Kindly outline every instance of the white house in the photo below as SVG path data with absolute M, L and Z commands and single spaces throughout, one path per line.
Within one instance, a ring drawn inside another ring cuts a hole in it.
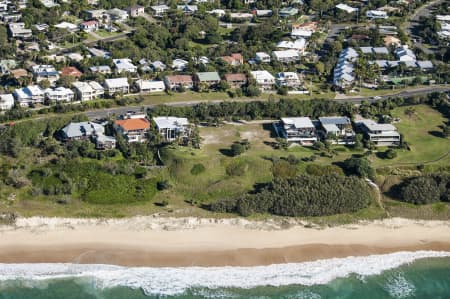
M 93 66 L 88 69 L 93 73 L 110 74 L 112 72 L 110 67 L 107 65 L 104 65 L 100 66 Z
M 171 142 L 181 138 L 187 138 L 189 135 L 190 129 L 188 120 L 185 118 L 172 117 L 154 117 L 153 120 L 159 133 L 165 142 Z
M 73 101 L 74 97 L 74 92 L 70 89 L 63 87 L 58 87 L 56 88 L 47 88 L 44 92 L 47 99 L 53 102 L 68 102 Z
M 11 37 L 15 38 L 20 39 L 30 38 L 32 35 L 32 30 L 27 28 L 25 28 L 25 23 L 21 22 L 17 23 L 10 23 L 9 25 L 9 29 L 11 36 Z
M 367 18 L 376 19 L 387 19 L 388 17 L 387 12 L 379 10 L 370 10 L 366 12 L 366 16 Z
M 300 59 L 300 55 L 298 51 L 290 49 L 291 50 L 273 51 L 272 54 L 273 54 L 273 58 L 278 61 L 284 63 L 292 63 L 297 61 Z
M 306 41 L 304 38 L 300 38 L 294 41 L 282 41 L 277 44 L 277 48 L 291 49 L 299 52 L 303 55 L 306 48 Z
M 185 60 L 181 59 L 174 59 L 172 62 L 172 69 L 179 71 L 183 71 L 187 66 L 189 62 Z
M 14 105 L 14 98 L 12 94 L 1 94 L 0 97 L 0 111 L 3 110 L 10 110 Z
M 109 10 L 108 9 L 107 13 L 110 17 L 112 19 L 116 21 L 123 22 L 127 21 L 129 16 L 127 11 L 116 8 L 114 8 Z
M 35 81 L 38 83 L 44 80 L 48 80 L 51 83 L 53 83 L 59 79 L 59 74 L 56 70 L 54 66 L 50 65 L 36 65 L 32 67 L 32 71 Z
M 151 6 L 151 10 L 152 10 L 154 16 L 157 17 L 161 17 L 165 15 L 168 11 L 169 11 L 170 7 L 164 4 L 162 5 Z
M 136 81 L 135 84 L 139 89 L 139 91 L 145 93 L 160 92 L 164 92 L 165 90 L 165 85 L 163 81 L 158 81 L 144 80 L 140 79 Z
M 311 37 L 311 36 L 313 32 L 312 30 L 300 28 L 293 28 L 291 31 L 291 37 L 294 38 L 307 38 Z
M 275 125 L 275 128 L 279 136 L 286 139 L 289 142 L 297 142 L 303 145 L 313 145 L 317 140 L 317 136 L 316 129 L 309 117 L 291 117 L 289 118 L 281 118 L 280 123 Z
M 44 92 L 38 85 L 31 85 L 33 86 L 28 86 L 20 89 L 16 89 L 13 94 L 16 100 L 19 104 L 20 106 L 25 107 L 33 104 L 42 103 L 44 102 L 45 93 Z
M 197 12 L 198 10 L 198 6 L 196 5 L 189 5 L 185 4 L 187 5 L 179 5 L 178 4 L 177 9 L 180 10 L 186 14 L 193 14 Z
M 86 21 L 81 23 L 80 25 L 80 29 L 86 32 L 92 32 L 97 30 L 99 26 L 99 24 L 98 22 L 94 20 L 89 20 L 91 21 Z
M 60 29 L 65 29 L 69 31 L 73 32 L 77 31 L 79 27 L 75 24 L 68 22 L 62 22 L 57 24 L 53 27 Z
M 409 49 L 407 45 L 403 45 L 395 50 L 395 54 L 397 57 L 399 61 L 416 61 L 416 57 L 414 53 L 411 49 Z
M 78 81 L 71 84 L 74 87 L 77 97 L 80 101 L 87 101 L 92 100 L 96 98 L 101 97 L 104 95 L 104 89 L 99 83 L 95 81 L 91 81 L 85 82 Z
M 297 73 L 293 72 L 281 72 L 276 74 L 275 79 L 276 77 L 276 84 L 279 86 L 284 86 L 293 88 L 298 87 L 302 84 L 299 78 Z
M 125 94 L 129 93 L 129 85 L 128 80 L 125 76 L 121 78 L 105 79 L 104 85 L 106 92 L 110 95 L 112 95 L 116 93 L 121 93 Z
M 275 77 L 267 71 L 265 70 L 259 70 L 255 71 L 250 72 L 252 76 L 256 81 L 256 82 L 262 90 L 268 90 L 272 89 L 274 84 L 275 84 Z
M 118 73 L 126 72 L 129 73 L 136 73 L 137 71 L 137 66 L 136 66 L 132 63 L 131 59 L 127 58 L 124 58 L 120 59 L 113 59 L 113 62 L 116 68 Z
M 376 146 L 399 146 L 401 141 L 401 136 L 397 131 L 396 127 L 391 124 L 379 124 L 374 121 L 370 119 L 362 119 L 358 121 L 357 120 L 356 124 L 366 135 L 372 143 L 373 142 Z
M 341 3 L 341 4 L 336 5 L 336 8 L 344 11 L 348 13 L 353 13 L 359 10 L 357 9 L 359 8 L 355 8 L 350 6 L 346 4 Z
M 270 63 L 271 57 L 270 59 L 270 55 L 264 52 L 257 52 L 255 56 L 255 60 L 259 63 Z
M 340 53 L 339 57 L 338 62 L 334 71 L 333 84 L 342 88 L 349 86 L 353 83 L 355 79 L 354 74 L 354 67 L 353 63 L 359 55 L 353 48 L 346 48 Z

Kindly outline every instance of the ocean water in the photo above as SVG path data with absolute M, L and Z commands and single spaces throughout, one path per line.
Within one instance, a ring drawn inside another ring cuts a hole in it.
M 311 262 L 252 267 L 206 267 L 172 268 L 122 267 L 106 265 L 50 264 L 0 264 L 0 299 L 6 299 L 95 299 L 181 298 L 185 299 L 202 298 L 263 298 L 310 299 L 329 298 L 338 299 L 421 298 L 450 298 L 450 253 L 446 252 L 421 251 L 417 252 L 400 252 L 391 254 L 323 260 Z

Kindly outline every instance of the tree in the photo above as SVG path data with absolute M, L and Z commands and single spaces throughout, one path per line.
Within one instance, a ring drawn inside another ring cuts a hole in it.
M 396 151 L 392 149 L 388 149 L 384 154 L 384 157 L 387 159 L 393 159 L 397 157 L 397 155 Z
M 346 172 L 351 175 L 355 175 L 361 177 L 369 178 L 373 177 L 375 173 L 368 160 L 364 158 L 357 158 L 353 157 L 348 159 L 343 162 L 343 167 Z
M 231 147 L 231 152 L 233 156 L 238 156 L 245 152 L 245 147 L 240 143 L 233 143 Z
M 320 61 L 315 64 L 315 68 L 319 75 L 323 75 L 325 71 L 325 66 L 323 62 Z
M 431 177 L 418 177 L 410 180 L 406 182 L 400 191 L 400 196 L 404 201 L 416 204 L 425 204 L 435 202 L 440 200 L 440 194 L 438 186 L 435 180 Z
M 39 82 L 39 86 L 43 89 L 46 89 L 50 87 L 51 85 L 50 81 L 46 79 L 43 80 Z

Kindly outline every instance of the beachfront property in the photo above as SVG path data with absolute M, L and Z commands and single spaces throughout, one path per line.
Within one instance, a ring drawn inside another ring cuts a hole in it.
M 13 93 L 14 97 L 21 107 L 25 107 L 36 104 L 40 104 L 44 102 L 45 94 L 43 90 L 37 85 L 33 85 L 18 89 L 16 89 Z
M 158 132 L 162 138 L 164 142 L 172 142 L 176 140 L 180 140 L 181 141 L 189 136 L 190 132 L 190 127 L 187 118 L 169 117 L 155 117 L 152 119 Z
M 206 87 L 207 88 L 213 88 L 217 86 L 221 80 L 219 74 L 216 72 L 199 72 L 194 76 L 195 80 L 195 84 L 196 84 L 198 88 Z
M 98 134 L 104 134 L 105 131 L 104 126 L 97 123 L 91 122 L 71 122 L 61 130 L 61 139 L 64 141 L 87 140 L 94 136 Z
M 302 85 L 297 73 L 293 72 L 280 72 L 275 75 L 276 80 L 276 85 L 280 87 L 285 86 L 291 88 L 297 88 L 301 86 Z
M 114 126 L 117 132 L 123 135 L 127 142 L 131 143 L 134 142 L 145 142 L 147 139 L 147 134 L 150 128 L 150 123 L 144 116 L 137 118 L 127 118 L 114 121 Z
M 188 75 L 168 75 L 170 76 L 165 76 L 164 81 L 168 90 L 175 90 L 179 91 L 181 89 L 192 89 L 194 84 L 193 81 L 192 76 Z
M 356 126 L 364 133 L 367 138 L 377 146 L 399 146 L 401 142 L 401 137 L 396 128 L 396 127 L 391 124 L 380 124 L 370 119 L 363 119 L 356 121 Z
M 319 117 L 320 127 L 320 132 L 323 138 L 324 139 L 328 140 L 333 144 L 338 144 L 349 145 L 354 144 L 356 139 L 356 135 L 352 127 L 351 121 L 348 117 L 342 116 L 333 116 L 331 117 Z
M 275 77 L 267 71 L 265 70 L 259 70 L 255 71 L 250 71 L 251 76 L 255 79 L 257 84 L 261 90 L 271 90 L 275 84 Z
M 312 145 L 317 141 L 317 134 L 316 129 L 314 125 L 309 117 L 287 117 L 281 118 L 280 122 L 274 123 L 274 127 L 276 132 L 278 136 L 287 140 L 287 142 L 299 143 L 299 144 L 307 146 Z
M 51 84 L 52 83 L 56 82 L 59 78 L 60 77 L 54 66 L 50 65 L 34 65 L 36 66 L 32 66 L 32 71 L 35 82 L 38 83 L 44 80 L 48 80 Z
M 98 82 L 94 81 L 90 81 L 82 82 L 78 81 L 71 84 L 74 88 L 76 93 L 77 100 L 78 99 L 83 102 L 83 101 L 87 101 L 95 99 L 103 96 L 104 94 L 104 89 Z
M 14 105 L 14 98 L 12 94 L 0 94 L 0 111 L 3 111 L 12 109 Z
M 139 90 L 142 94 L 143 93 L 164 92 L 166 88 L 164 83 L 163 81 L 159 81 L 145 80 L 140 79 L 136 81 L 135 80 L 135 85 Z
M 240 88 L 246 85 L 247 83 L 247 78 L 245 74 L 243 73 L 227 73 L 229 74 L 224 74 L 224 79 L 228 84 L 231 88 Z
M 105 79 L 104 85 L 105 91 L 109 94 L 107 95 L 112 95 L 118 93 L 126 94 L 129 93 L 129 87 L 128 78 L 124 77 L 121 78 Z
M 58 102 L 70 102 L 74 100 L 74 99 L 75 94 L 71 89 L 60 86 L 62 87 L 53 88 L 49 88 L 45 89 L 44 94 L 45 92 L 45 97 L 50 101 L 55 103 Z

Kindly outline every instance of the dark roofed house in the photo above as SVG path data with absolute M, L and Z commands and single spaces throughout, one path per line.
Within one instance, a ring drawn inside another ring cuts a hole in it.
M 231 88 L 240 88 L 245 85 L 247 84 L 247 78 L 245 74 L 241 73 L 228 73 L 230 74 L 225 74 L 224 77 L 225 81 L 229 84 Z
M 102 125 L 92 122 L 79 122 L 77 123 L 71 123 L 69 124 L 61 130 L 63 140 L 67 141 L 70 140 L 85 140 L 97 134 L 104 134 L 104 128 Z
M 356 135 L 352 128 L 351 122 L 349 118 L 340 116 L 334 116 L 330 117 L 319 117 L 319 119 L 321 126 L 324 139 L 330 140 L 334 144 L 342 144 L 349 145 L 355 143 Z

